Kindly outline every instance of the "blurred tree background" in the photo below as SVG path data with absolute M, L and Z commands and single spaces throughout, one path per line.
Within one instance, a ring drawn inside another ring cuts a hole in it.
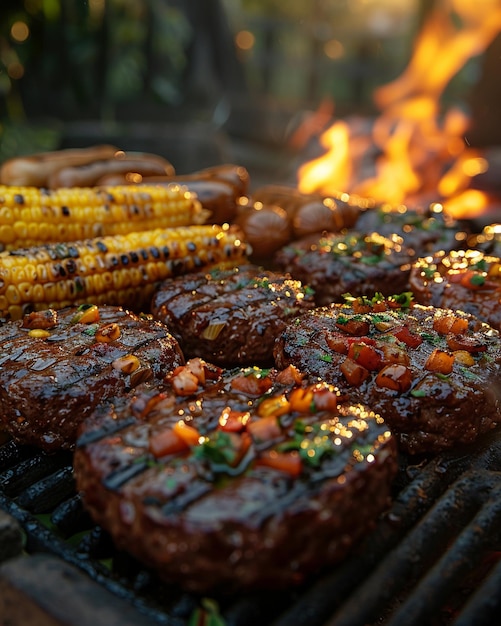
M 164 152 L 181 141 L 175 134 L 165 150 L 158 150 L 161 135 L 172 136 L 172 129 L 192 129 L 187 141 L 219 139 L 218 130 L 231 138 L 267 144 L 280 144 L 305 110 L 316 110 L 326 99 L 336 104 L 336 114 L 373 114 L 372 89 L 396 77 L 407 64 L 421 9 L 429 0 L 3 0 L 0 9 L 0 160 L 19 154 L 102 140 L 130 140 L 130 150 L 142 146 Z

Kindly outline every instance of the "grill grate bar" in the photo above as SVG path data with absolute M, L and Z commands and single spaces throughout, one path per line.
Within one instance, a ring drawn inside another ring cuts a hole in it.
M 472 563 L 479 562 L 500 538 L 501 518 L 501 438 L 498 433 L 484 439 L 475 449 L 447 454 L 413 465 L 402 459 L 391 508 L 348 559 L 307 586 L 281 593 L 261 592 L 244 594 L 236 598 L 218 598 L 226 626 L 253 626 L 257 624 L 279 626 L 364 626 L 372 624 L 419 626 L 448 600 L 446 595 L 470 569 Z M 116 550 L 108 534 L 93 524 L 74 488 L 70 456 L 66 454 L 47 456 L 33 451 L 25 458 L 25 448 L 12 446 L 7 442 L 0 450 L 0 507 L 19 521 L 26 533 L 28 553 L 48 552 L 79 568 L 106 589 L 129 603 L 158 626 L 185 626 L 200 599 L 163 584 L 150 572 L 129 556 Z M 478 591 L 466 606 L 471 616 L 478 606 L 485 614 L 500 609 L 499 604 L 492 609 L 481 590 L 498 591 L 501 577 L 501 566 L 493 568 L 489 579 L 473 585 Z M 42 512 L 50 514 L 51 531 L 35 516 Z M 471 626 L 465 620 L 453 626 Z M 110 560 L 112 568 L 103 565 Z M 491 622 L 474 621 L 486 625 Z
M 51 511 L 65 499 L 71 496 L 75 491 L 75 485 L 71 466 L 66 466 L 47 476 L 32 485 L 19 494 L 17 501 L 20 506 L 34 513 L 43 513 Z
M 21 491 L 30 487 L 36 482 L 45 478 L 51 473 L 63 467 L 71 465 L 71 458 L 64 454 L 50 455 L 37 454 L 24 460 L 4 471 L 0 475 L 0 491 L 11 497 L 17 496 Z
M 484 624 L 487 626 L 498 623 L 501 613 L 501 600 L 500 596 L 501 584 L 501 561 L 493 569 L 482 585 L 478 587 L 464 607 L 460 614 L 453 623 L 453 626 L 470 626 L 473 624 Z
M 406 595 L 426 569 L 431 565 L 438 552 L 453 548 L 447 544 L 452 534 L 458 531 L 460 526 L 472 518 L 475 509 L 479 508 L 478 496 L 487 489 L 491 489 L 499 477 L 491 473 L 478 472 L 467 475 L 454 484 L 400 544 L 382 560 L 368 578 L 347 601 L 339 612 L 328 622 L 329 626 L 350 626 L 375 622 L 395 604 L 396 598 Z M 444 588 L 444 580 L 439 584 Z M 406 626 L 412 624 L 406 620 Z
M 495 537 L 499 541 L 501 529 L 501 487 L 499 486 L 490 493 L 490 499 L 446 551 L 443 556 L 431 570 L 427 576 L 414 588 L 412 594 L 388 622 L 388 626 L 397 626 L 404 623 L 408 626 L 414 625 L 419 626 L 433 617 L 444 604 L 444 600 L 467 576 L 482 560 L 482 557 L 492 549 L 492 542 Z M 481 624 L 477 617 L 476 625 Z M 452 515 L 456 516 L 456 511 L 452 511 Z
M 82 559 L 80 554 L 68 543 L 58 538 L 31 514 L 0 493 L 0 508 L 18 520 L 23 527 L 27 537 L 26 548 L 29 553 L 43 552 L 49 553 L 59 557 L 68 563 L 77 567 L 89 575 L 92 579 L 117 596 L 128 601 L 140 612 L 151 619 L 152 623 L 164 626 L 184 626 L 185 622 L 149 605 L 123 582 L 116 579 L 108 569 L 100 563 L 91 559 Z

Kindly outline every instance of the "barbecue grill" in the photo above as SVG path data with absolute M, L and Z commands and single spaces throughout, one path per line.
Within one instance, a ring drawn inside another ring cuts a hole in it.
M 284 626 L 447 625 L 462 626 L 493 625 L 501 613 L 501 432 L 497 431 L 470 446 L 430 458 L 410 459 L 402 455 L 390 509 L 377 521 L 374 529 L 341 565 L 322 573 L 303 587 L 282 592 L 263 592 L 213 599 L 226 626 Z M 75 491 L 69 452 L 47 455 L 9 441 L 0 446 L 0 558 L 5 561 L 0 566 L 0 625 L 15 626 L 29 624 L 109 626 L 113 624 L 184 626 L 206 623 L 192 620 L 197 610 L 207 600 L 160 582 L 155 575 L 123 552 L 117 551 L 107 533 L 92 523 Z

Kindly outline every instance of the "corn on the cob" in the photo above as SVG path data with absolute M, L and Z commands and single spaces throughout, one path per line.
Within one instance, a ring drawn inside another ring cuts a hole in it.
M 152 230 L 85 240 L 71 243 L 50 244 L 0 253 L 0 319 L 20 319 L 26 312 L 88 303 L 98 305 L 102 304 L 119 305 L 138 311 L 148 311 L 152 294 L 157 284 L 164 279 L 217 265 L 232 267 L 247 261 L 247 245 L 241 238 L 241 232 L 232 227 L 213 225 L 194 225 L 183 227 Z
M 129 185 L 88 188 L 84 187 L 63 188 L 52 190 L 29 187 L 0 186 L 0 251 L 48 243 L 75 241 L 87 238 L 129 233 L 139 230 L 182 226 L 203 223 L 206 214 L 195 194 L 181 184 L 167 185 Z

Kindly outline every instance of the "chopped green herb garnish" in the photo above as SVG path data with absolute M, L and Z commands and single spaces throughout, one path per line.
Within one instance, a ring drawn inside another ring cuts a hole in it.
M 426 397 L 426 395 L 427 395 L 425 391 L 418 389 L 413 389 L 415 390 L 411 390 L 410 395 L 414 397 Z
M 319 359 L 322 361 L 329 363 L 332 363 L 332 356 L 329 354 L 321 354 L 323 355 L 319 355 Z

